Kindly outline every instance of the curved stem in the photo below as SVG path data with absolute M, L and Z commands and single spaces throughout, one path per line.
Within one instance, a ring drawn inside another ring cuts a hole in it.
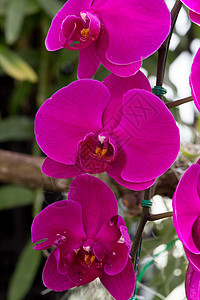
M 193 97 L 191 96 L 189 97 L 188 97 L 174 101 L 173 102 L 165 103 L 168 108 L 171 108 L 176 107 L 185 103 L 187 103 L 193 101 Z
M 162 86 L 163 84 L 164 75 L 167 57 L 169 46 L 171 38 L 173 31 L 178 15 L 182 5 L 183 4 L 179 1 L 181 0 L 176 0 L 175 4 L 171 12 L 171 29 L 169 34 L 167 38 L 161 46 L 158 51 L 158 59 L 157 74 L 157 78 L 156 85 L 158 86 Z M 162 96 L 159 97 L 162 98 Z
M 168 212 L 152 215 L 154 214 L 150 215 L 149 214 L 148 221 L 153 221 L 162 219 L 170 217 L 172 217 L 173 213 L 172 211 Z

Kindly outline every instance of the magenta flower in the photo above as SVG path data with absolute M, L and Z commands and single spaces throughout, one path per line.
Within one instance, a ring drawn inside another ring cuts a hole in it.
M 200 49 L 199 49 L 196 54 L 194 58 L 191 70 L 190 79 L 190 83 L 193 99 L 196 106 L 199 111 L 200 111 L 200 75 Z
M 72 181 L 69 189 L 68 200 L 59 201 L 45 208 L 34 220 L 32 226 L 32 243 L 41 242 L 33 247 L 37 250 L 49 249 L 53 245 L 55 248 L 48 258 L 43 273 L 43 281 L 45 286 L 55 291 L 63 291 L 73 287 L 87 284 L 95 279 L 99 277 L 102 283 L 116 300 L 128 300 L 131 296 L 134 290 L 135 284 L 135 279 L 134 270 L 129 255 L 131 246 L 131 242 L 123 218 L 118 215 L 118 210 L 117 201 L 111 189 L 101 180 L 90 175 L 81 175 Z
M 188 7 L 189 9 L 189 16 L 192 22 L 196 23 L 196 24 L 200 25 L 200 4 L 199 0 L 179 0 L 184 3 L 184 5 Z
M 188 268 L 186 274 L 185 283 L 186 295 L 188 300 L 199 300 L 200 298 L 200 273 L 194 270 L 190 264 L 189 263 Z
M 58 91 L 42 105 L 36 116 L 35 125 L 35 133 L 38 144 L 47 156 L 42 168 L 43 173 L 54 178 L 70 178 L 85 173 L 101 173 L 105 171 L 120 184 L 128 188 L 138 190 L 146 189 L 154 183 L 155 179 L 167 170 L 176 158 L 180 145 L 179 131 L 172 115 L 161 100 L 150 92 L 150 85 L 145 76 L 140 71 L 135 75 L 128 78 L 120 78 L 112 74 L 107 77 L 103 83 L 94 80 L 86 79 L 76 81 Z
M 173 197 L 173 220 L 176 231 L 178 235 L 184 246 L 187 257 L 189 261 L 195 270 L 200 271 L 200 159 L 197 163 L 189 167 L 188 169 L 182 177 L 176 189 L 175 193 Z
M 79 50 L 79 59 L 78 78 L 91 78 L 97 70 L 101 62 L 110 71 L 120 76 L 125 77 L 135 74 L 141 66 L 143 60 L 157 50 L 168 35 L 170 28 L 170 14 L 164 1 L 162 0 L 139 0 L 131 0 L 124 0 L 123 3 L 119 0 L 111 1 L 113 0 L 68 0 L 67 2 L 57 14 L 53 20 L 46 39 L 46 46 L 48 50 L 53 51 L 63 47 L 70 50 Z

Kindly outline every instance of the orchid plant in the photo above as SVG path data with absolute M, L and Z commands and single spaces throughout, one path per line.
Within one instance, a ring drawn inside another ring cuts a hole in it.
M 64 291 L 80 285 L 86 285 L 98 277 L 101 282 L 116 300 L 136 299 L 136 288 L 138 261 L 143 232 L 146 222 L 169 216 L 164 214 L 152 216 L 149 211 L 151 203 L 149 191 L 156 181 L 174 162 L 180 149 L 180 134 L 174 118 L 169 108 L 193 99 L 171 103 L 167 106 L 162 100 L 164 67 L 173 27 L 182 3 L 177 1 L 171 15 L 163 0 L 126 0 L 122 1 L 116 0 L 68 0 L 53 19 L 46 38 L 46 48 L 50 51 L 62 49 L 79 51 L 78 80 L 60 89 L 44 102 L 36 114 L 35 123 L 35 132 L 37 143 L 47 156 L 42 167 L 42 172 L 50 177 L 63 179 L 75 177 L 70 186 L 67 200 L 58 201 L 48 206 L 37 215 L 32 224 L 32 239 L 35 250 L 52 249 L 43 271 L 43 282 L 46 287 L 55 291 Z M 200 229 L 199 225 L 200 209 L 200 165 L 199 161 L 187 170 L 178 185 L 173 198 L 173 219 L 175 228 L 179 238 L 183 244 L 189 264 L 186 276 L 186 295 L 189 300 L 200 300 Z M 143 202 L 143 213 L 131 248 L 131 241 L 124 220 L 118 213 L 117 201 L 112 191 L 104 182 L 92 175 L 99 174 L 105 172 L 120 185 L 131 190 L 139 191 L 146 190 Z M 139 70 L 143 60 L 159 49 L 158 82 L 153 94 L 147 77 Z M 192 96 L 197 109 L 200 110 L 200 48 L 194 59 L 191 70 L 190 81 Z M 200 25 L 200 5 L 198 0 L 183 1 L 190 10 L 190 19 Z M 112 73 L 101 82 L 91 78 L 96 73 L 100 63 Z

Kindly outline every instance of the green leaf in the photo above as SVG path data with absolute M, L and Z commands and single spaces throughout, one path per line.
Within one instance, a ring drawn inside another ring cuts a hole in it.
M 38 4 L 35 0 L 28 0 L 27 2 L 26 0 L 25 11 L 25 15 L 31 15 L 36 13 L 41 10 L 40 9 L 40 8 Z
M 21 206 L 29 205 L 33 203 L 34 202 L 35 194 L 33 191 L 27 188 L 18 186 L 11 185 L 7 185 L 5 186 L 1 186 L 0 189 L 0 211 L 3 210 L 10 209 Z
M 8 44 L 12 44 L 17 41 L 17 40 L 19 37 L 23 23 L 25 13 L 24 11 L 26 4 L 26 0 L 10 0 L 8 6 L 7 6 L 5 22 L 5 33 L 6 41 Z
M 2 45 L 0 45 L 0 66 L 5 72 L 7 74 L 15 79 L 20 80 L 26 80 L 35 83 L 38 79 L 37 75 L 33 69 L 18 55 L 14 52 L 12 51 L 8 48 Z
M 61 8 L 62 6 L 62 4 L 55 0 L 37 0 L 42 8 L 50 17 L 54 17 Z
M 28 97 L 30 93 L 32 88 L 32 84 L 30 82 L 26 81 L 22 81 L 17 84 L 15 89 L 13 91 L 10 98 L 9 105 L 9 110 L 10 114 L 14 115 L 18 113 L 21 105 L 26 101 L 28 100 Z
M 0 12 L 0 16 L 3 16 L 5 13 L 7 8 L 8 2 L 8 0 L 0 0 L 0 8 L 1 6 Z
M 27 15 L 31 15 L 38 12 L 40 9 L 39 5 L 34 1 L 36 0 L 29 0 L 25 2 L 24 9 L 24 13 L 27 17 Z M 10 4 L 9 0 L 0 0 L 0 8 L 1 6 L 0 12 L 0 16 L 3 16 L 7 14 L 8 9 L 8 5 Z
M 41 259 L 41 252 L 39 251 L 33 250 L 33 245 L 30 241 L 28 243 L 23 250 L 21 254 L 17 264 L 14 272 L 11 278 L 8 289 L 8 296 L 7 300 L 22 300 L 29 290 L 31 288 L 39 267 Z
M 15 141 L 20 141 L 29 140 L 33 138 L 33 121 L 26 117 L 22 116 L 14 116 L 3 119 L 0 123 L 0 142 Z

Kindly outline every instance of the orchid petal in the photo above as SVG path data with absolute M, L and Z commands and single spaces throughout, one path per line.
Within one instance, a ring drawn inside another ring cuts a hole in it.
M 148 0 L 142 1 L 142 4 L 138 3 L 138 0 L 123 0 L 123 6 L 120 0 L 111 1 L 104 1 L 103 4 L 98 6 L 95 2 L 92 7 L 98 15 L 104 26 L 105 26 L 109 36 L 109 42 L 106 54 L 107 59 L 114 64 L 128 64 L 139 61 L 147 57 L 156 51 L 160 46 L 168 35 L 170 28 L 170 14 L 164 1 L 160 0 Z M 156 33 L 156 39 L 154 38 Z
M 79 50 L 79 58 L 78 75 L 78 79 L 87 78 L 91 78 L 95 73 L 99 67 L 100 63 L 99 59 L 97 57 L 94 52 L 93 47 L 93 45 L 91 45 L 87 47 L 87 48 Z
M 114 128 L 118 125 L 122 117 L 122 103 L 123 95 L 128 91 L 131 89 L 142 89 L 151 92 L 151 87 L 149 82 L 145 75 L 140 71 L 139 70 L 136 74 L 130 77 L 126 78 L 122 78 L 112 74 L 109 75 L 104 79 L 103 84 L 109 89 L 111 96 L 110 100 L 104 112 L 103 117 L 103 123 L 104 129 L 109 131 Z
M 101 121 L 103 112 L 108 102 L 109 102 L 110 94 L 107 88 L 101 83 L 97 81 L 85 79 L 73 82 L 68 86 L 58 91 L 41 106 L 36 116 L 35 125 L 35 131 L 37 142 L 45 154 L 52 159 L 61 163 L 72 164 L 76 163 L 78 152 L 78 144 L 85 136 L 90 131 L 98 132 L 102 126 Z
M 74 287 L 76 286 L 71 282 L 69 276 L 60 274 L 57 269 L 57 263 L 54 255 L 55 249 L 50 255 L 47 260 L 43 271 L 43 282 L 46 287 L 51 289 L 55 291 L 64 291 Z
M 100 279 L 102 283 L 105 287 L 116 300 L 126 300 L 130 299 L 132 295 L 135 288 L 135 276 L 133 266 L 131 261 L 129 257 L 127 263 L 127 264 L 123 271 L 118 274 L 112 276 L 104 273 L 100 277 Z
M 48 157 L 44 160 L 44 161 L 41 169 L 44 174 L 50 177 L 55 178 L 71 178 L 75 177 L 84 173 L 81 168 L 81 167 L 76 164 L 72 165 L 68 165 L 57 162 Z
M 124 96 L 122 109 L 123 115 L 120 124 L 112 131 L 112 137 L 120 144 L 118 147 L 123 149 L 126 156 L 126 162 L 121 174 L 122 178 L 127 181 L 140 182 L 150 181 L 161 175 L 169 168 L 174 161 L 180 148 L 180 138 L 178 128 L 172 115 L 161 100 L 150 92 L 142 90 L 135 89 L 127 92 Z
M 182 3 L 190 9 L 196 12 L 200 12 L 200 5 L 199 0 L 180 0 Z
M 142 182 L 132 182 L 125 180 L 121 177 L 121 173 L 125 165 L 126 159 L 126 157 L 122 149 L 120 149 L 116 158 L 111 167 L 107 170 L 107 174 L 114 179 L 121 185 L 129 189 L 138 191 L 139 190 L 143 190 L 148 188 L 155 183 L 155 179 L 150 181 Z
M 111 189 L 100 180 L 96 178 L 89 175 L 82 175 L 75 178 L 71 183 L 68 195 L 68 199 L 73 200 L 77 202 L 81 205 L 82 209 L 82 216 L 84 229 L 88 237 L 94 237 L 99 231 L 105 222 L 117 214 L 118 210 L 117 201 Z
M 46 249 L 53 244 L 58 244 L 56 243 L 62 242 L 63 239 L 67 241 L 71 239 L 80 241 L 86 238 L 82 222 L 82 213 L 80 204 L 74 201 L 62 200 L 63 201 L 56 202 L 48 206 L 37 215 L 33 222 L 31 230 L 32 238 L 33 243 L 41 241 L 45 239 L 49 239 L 49 245 L 47 245 L 48 240 L 40 243 L 40 244 L 35 245 L 35 249 Z M 45 242 L 45 248 L 44 247 Z
M 127 228 L 123 225 L 119 226 L 118 221 L 122 222 L 123 218 L 119 216 L 115 216 L 110 220 L 103 225 L 100 231 L 97 235 L 95 239 L 98 244 L 102 244 L 103 251 L 106 258 L 106 263 L 104 267 L 104 272 L 110 275 L 114 275 L 120 273 L 125 267 L 127 263 L 128 257 L 130 251 L 131 243 L 130 238 L 127 232 Z
M 189 16 L 192 22 L 193 22 L 200 26 L 200 10 L 199 13 L 194 12 L 191 10 L 189 10 Z
M 184 247 L 185 253 L 187 257 L 188 260 L 192 266 L 194 270 L 197 270 L 195 271 L 200 272 L 200 252 L 199 254 L 195 254 L 187 249 L 188 248 Z
M 188 268 L 186 274 L 185 283 L 186 295 L 188 300 L 199 300 L 200 298 L 200 273 L 195 271 L 189 263 Z
M 140 61 L 128 64 L 120 65 L 112 63 L 106 58 L 105 54 L 108 47 L 109 39 L 108 34 L 105 27 L 103 26 L 101 29 L 101 34 L 100 36 L 94 44 L 93 47 L 94 47 L 94 51 L 96 55 L 104 66 L 107 69 L 113 73 L 121 77 L 128 77 L 134 75 L 140 68 L 142 64 L 142 63 L 141 59 Z
M 191 70 L 190 79 L 191 90 L 192 92 L 194 102 L 198 110 L 200 111 L 200 90 L 199 86 L 200 78 L 200 49 L 199 49 L 196 54 L 194 58 Z

